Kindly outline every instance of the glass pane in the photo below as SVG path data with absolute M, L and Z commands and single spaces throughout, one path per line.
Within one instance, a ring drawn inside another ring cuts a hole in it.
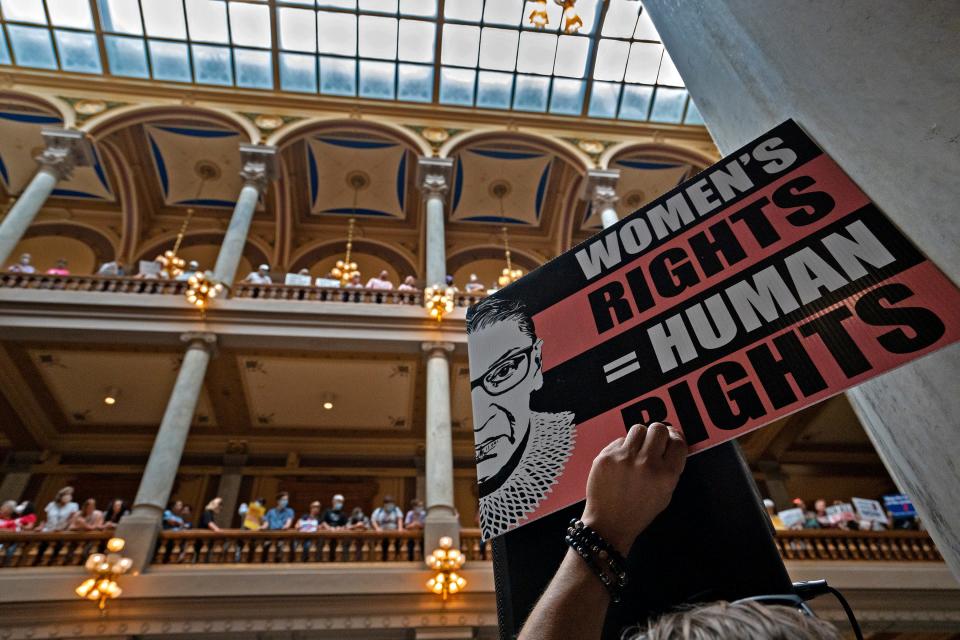
M 317 85 L 316 57 L 311 55 L 281 53 L 279 63 L 280 70 L 281 88 L 286 91 L 317 93 Z
M 395 14 L 398 9 L 398 0 L 359 0 L 359 10 L 364 11 Z
M 657 84 L 681 87 L 685 86 L 684 82 L 672 60 L 668 52 L 664 51 L 663 58 L 660 67 L 659 75 L 657 79 Z
M 618 40 L 602 39 L 599 45 L 594 71 L 594 78 L 598 80 L 604 80 L 621 81 L 623 78 L 630 46 L 627 42 Z
M 14 56 L 19 66 L 53 69 L 57 69 L 57 64 L 48 30 L 43 27 L 31 27 L 15 25 L 7 25 L 8 31 Z
M 571 33 L 579 33 L 585 35 L 589 35 L 595 30 L 596 22 L 599 16 L 598 7 L 599 5 L 598 0 L 578 0 L 575 9 L 575 13 L 579 16 L 582 23 L 578 30 L 571 31 Z M 564 25 L 566 22 L 568 16 L 564 16 Z
M 279 47 L 288 50 L 308 52 L 315 52 L 317 47 L 317 40 L 315 31 L 316 23 L 314 12 L 308 10 L 288 8 L 278 8 L 278 25 Z
M 273 85 L 271 52 L 263 50 L 234 48 L 234 58 L 237 86 L 262 89 L 272 89 Z
M 579 115 L 582 111 L 583 101 L 586 81 L 582 80 L 575 80 L 559 78 L 554 78 L 550 104 L 550 112 L 559 114 L 570 115 Z
M 54 35 L 57 44 L 62 70 L 88 73 L 102 73 L 102 68 L 97 41 L 94 33 L 84 33 L 72 31 L 55 30 Z
M 143 34 L 139 7 L 137 0 L 98 0 L 98 6 L 104 31 L 139 35 Z
M 2 9 L 5 20 L 41 24 L 47 24 L 42 0 L 0 0 L 0 7 Z
M 105 35 L 105 46 L 109 63 L 110 73 L 114 75 L 139 78 L 149 78 L 149 69 L 147 63 L 145 42 L 138 38 Z
M 392 60 L 396 59 L 397 37 L 397 22 L 395 18 L 361 15 L 359 19 L 359 56 Z
M 446 104 L 466 106 L 471 106 L 473 102 L 474 88 L 474 82 L 476 71 L 472 69 L 458 69 L 445 67 L 441 69 L 440 94 L 439 99 L 442 104 Z
M 477 23 L 480 22 L 484 3 L 477 0 L 446 0 L 444 7 L 444 16 L 446 19 Z
M 633 0 L 610 0 L 601 32 L 601 36 L 628 38 L 633 35 L 640 8 L 640 2 Z
M 541 112 L 546 110 L 550 79 L 542 77 L 517 75 L 516 80 L 516 85 L 514 103 L 514 109 L 525 111 L 537 111 Z
M 279 0 L 280 3 L 285 4 L 303 5 L 313 7 L 317 4 L 314 0 Z
M 229 85 L 233 84 L 233 78 L 229 48 L 204 45 L 191 45 L 196 82 L 202 84 Z
M 435 17 L 437 13 L 436 0 L 400 0 L 400 4 L 399 8 L 402 15 L 420 16 L 427 17 Z
M 660 38 L 646 10 L 641 10 L 641 12 L 634 33 L 634 39 L 660 41 Z
M 556 32 L 562 23 L 562 19 L 563 9 L 554 2 L 548 1 L 546 4 L 548 19 L 546 26 L 544 27 L 546 31 Z M 522 14 L 522 26 L 529 29 L 537 28 L 530 22 L 530 17 L 533 11 L 540 9 L 539 3 L 528 1 L 525 4 Z
M 146 31 L 149 36 L 178 39 L 186 39 L 185 21 L 181 3 L 168 0 L 141 0 L 141 4 Z
M 486 108 L 509 109 L 511 104 L 513 87 L 513 74 L 485 71 L 481 71 L 478 78 L 476 106 Z
M 317 0 L 317 6 L 322 7 L 329 7 L 349 9 L 356 9 L 356 0 Z
M 685 124 L 694 125 L 705 125 L 702 115 L 691 98 L 688 103 L 687 111 L 685 119 Z
M 488 24 L 496 24 L 510 26 L 519 26 L 523 17 L 522 4 L 516 0 L 486 0 L 483 18 L 484 22 Z
M 625 76 L 626 82 L 655 84 L 663 52 L 663 45 L 654 43 L 638 42 L 631 45 Z
M 269 10 L 267 6 L 236 2 L 230 2 L 230 22 L 232 41 L 237 45 L 267 48 L 271 47 L 270 21 Z
M 421 65 L 399 64 L 398 69 L 398 83 L 397 98 L 400 100 L 416 102 L 432 102 L 433 67 Z
M 677 123 L 681 122 L 688 93 L 685 89 L 678 89 L 657 87 L 653 108 L 650 115 L 650 121 L 654 122 L 671 123 Z
M 365 60 L 360 60 L 360 86 L 359 95 L 363 97 L 386 99 L 395 99 L 395 62 L 381 62 Z
M 623 96 L 619 114 L 619 118 L 623 119 L 644 121 L 647 120 L 649 108 L 653 93 L 653 88 L 649 86 L 626 85 L 623 89 Z
M 352 96 L 356 94 L 356 60 L 336 58 L 322 56 L 320 60 L 320 92 L 326 94 Z
M 0 64 L 12 64 L 12 60 L 6 41 L 5 37 L 2 31 L 0 31 Z
M 228 43 L 229 39 L 227 21 L 226 6 L 224 2 L 215 0 L 186 0 L 186 11 L 191 40 L 195 40 L 222 43 Z
M 318 48 L 319 52 L 351 56 L 356 55 L 356 15 L 321 11 L 317 15 L 317 26 Z
M 445 24 L 443 31 L 442 51 L 441 58 L 442 63 L 462 66 L 473 67 L 477 65 L 480 34 L 480 29 L 474 26 L 451 24 Z
M 187 45 L 182 43 L 175 43 L 152 40 L 149 43 L 149 50 L 154 79 L 190 82 L 192 78 L 189 66 Z
M 586 74 L 587 61 L 590 49 L 590 38 L 575 36 L 560 36 L 558 44 L 554 70 L 555 75 L 577 78 L 583 78 Z
M 517 70 L 521 72 L 549 75 L 553 73 L 557 40 L 557 36 L 553 34 L 530 31 L 526 31 L 521 34 L 517 62 Z
M 616 117 L 621 87 L 621 84 L 611 83 L 599 82 L 593 81 L 590 103 L 588 115 L 592 117 L 608 118 L 612 118 Z
M 399 39 L 398 54 L 400 59 L 415 62 L 433 62 L 435 46 L 435 23 L 426 21 L 401 19 L 399 23 Z
M 481 68 L 513 71 L 516 65 L 519 36 L 520 32 L 513 30 L 486 27 L 482 31 L 479 62 Z
M 52 25 L 80 29 L 93 30 L 94 26 L 88 0 L 47 0 L 47 7 Z

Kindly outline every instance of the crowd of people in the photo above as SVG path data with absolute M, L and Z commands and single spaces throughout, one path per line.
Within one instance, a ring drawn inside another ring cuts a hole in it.
M 821 498 L 814 501 L 812 509 L 808 508 L 807 502 L 799 497 L 791 500 L 790 511 L 797 516 L 795 521 L 785 523 L 783 516 L 787 511 L 777 511 L 774 501 L 767 497 L 762 501 L 775 530 L 832 529 L 877 531 L 894 530 L 925 530 L 919 515 L 896 515 L 885 509 L 885 521 L 875 518 L 866 519 L 848 502 L 837 500 L 828 505 L 827 500 Z M 802 519 L 796 511 L 802 512 Z
M 5 501 L 0 507 L 0 531 L 8 532 L 31 531 L 49 532 L 66 531 L 95 531 L 112 530 L 129 511 L 125 501 L 119 498 L 113 500 L 106 510 L 99 509 L 95 498 L 88 498 L 81 505 L 74 500 L 74 489 L 68 486 L 60 489 L 55 496 L 45 507 L 42 513 L 38 514 L 33 503 L 29 501 L 18 502 L 11 500 Z
M 32 274 L 37 273 L 37 268 L 33 263 L 33 259 L 31 253 L 22 253 L 18 261 L 8 266 L 6 270 L 11 273 L 15 273 Z M 45 273 L 48 275 L 71 275 L 68 266 L 68 261 L 64 258 L 59 258 L 56 262 L 54 267 L 47 269 Z

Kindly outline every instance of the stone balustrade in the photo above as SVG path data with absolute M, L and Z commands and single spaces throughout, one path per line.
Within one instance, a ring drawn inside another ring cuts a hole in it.
M 273 284 L 254 284 L 241 282 L 234 285 L 230 294 L 232 298 L 249 299 L 290 300 L 328 302 L 397 304 L 422 305 L 422 292 L 418 291 L 379 290 L 360 288 L 336 288 Z
M 187 282 L 179 281 L 119 276 L 79 275 L 70 275 L 64 276 L 40 274 L 0 273 L 0 289 L 23 289 L 86 292 L 172 295 L 184 295 L 187 288 Z
M 824 529 L 818 530 L 776 531 L 775 541 L 781 556 L 786 560 L 911 561 L 928 561 L 943 562 L 942 557 L 928 533 L 921 531 L 853 531 Z

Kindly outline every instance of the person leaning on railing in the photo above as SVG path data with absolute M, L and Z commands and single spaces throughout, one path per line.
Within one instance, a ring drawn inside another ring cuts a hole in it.
M 609 604 L 616 595 L 620 577 L 607 568 L 627 555 L 635 539 L 669 503 L 685 464 L 687 447 L 681 431 L 660 423 L 647 426 L 634 425 L 625 436 L 610 443 L 594 460 L 587 480 L 585 509 L 581 520 L 569 529 L 567 541 L 570 547 L 560 567 L 521 630 L 519 640 L 599 639 Z M 724 640 L 730 638 L 750 638 L 754 640 L 840 640 L 841 635 L 831 624 L 784 606 L 761 606 L 754 602 L 716 603 L 664 616 L 644 630 L 624 633 L 624 637 L 636 640 Z

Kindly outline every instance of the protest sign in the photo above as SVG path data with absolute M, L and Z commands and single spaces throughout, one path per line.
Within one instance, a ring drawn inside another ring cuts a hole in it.
M 860 519 L 864 521 L 874 522 L 887 523 L 887 516 L 883 508 L 879 502 L 874 500 L 853 497 L 852 500 Z
M 847 502 L 827 507 L 826 512 L 828 519 L 831 524 L 835 524 L 855 520 L 856 518 L 852 505 Z
M 901 494 L 883 496 L 884 506 L 894 519 L 900 519 L 916 517 L 917 513 L 915 508 L 909 496 Z
M 145 276 L 153 276 L 155 277 L 160 275 L 163 266 L 158 261 L 152 261 L 140 260 L 138 266 L 139 274 Z
M 803 509 L 799 508 L 793 508 L 787 510 L 781 511 L 777 514 L 785 527 L 789 529 L 797 525 L 802 525 L 805 520 L 805 514 Z
M 478 303 L 468 311 L 470 370 L 482 528 L 486 539 L 582 500 L 591 462 L 599 451 L 633 424 L 667 420 L 683 429 L 692 454 L 715 446 L 953 342 L 960 338 L 960 291 L 914 247 L 845 174 L 793 121 L 787 121 L 623 220 Z
M 288 286 L 311 286 L 312 282 L 312 277 L 308 274 L 304 274 L 286 273 L 284 284 Z

